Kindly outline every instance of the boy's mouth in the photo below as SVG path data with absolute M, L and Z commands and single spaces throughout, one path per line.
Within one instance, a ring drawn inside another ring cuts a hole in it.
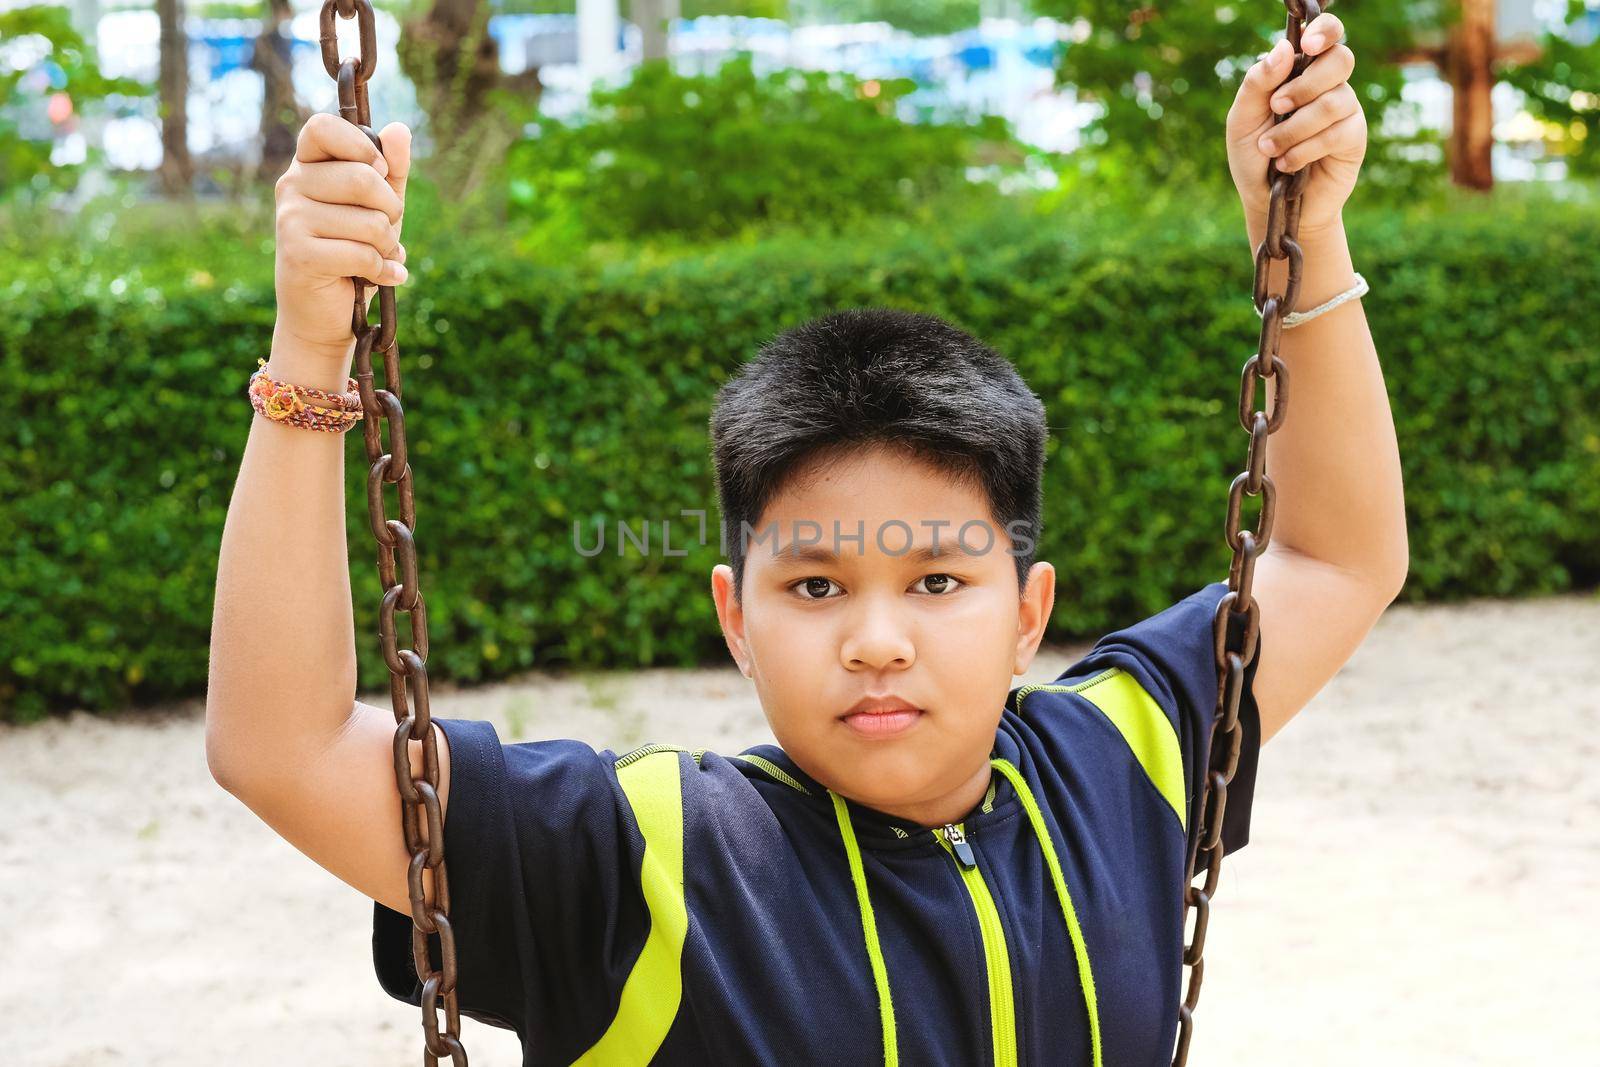
M 923 715 L 923 710 L 899 697 L 883 695 L 862 698 L 841 716 L 841 720 L 854 731 L 864 737 L 878 739 L 896 736 L 911 728 Z

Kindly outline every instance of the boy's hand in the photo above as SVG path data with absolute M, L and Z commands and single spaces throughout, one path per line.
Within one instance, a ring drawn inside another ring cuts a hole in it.
M 335 113 L 315 113 L 300 130 L 295 158 L 276 184 L 276 245 L 275 278 L 278 312 L 275 335 L 313 353 L 343 358 L 352 344 L 353 276 L 384 285 L 397 285 L 406 281 L 405 250 L 399 241 L 412 138 L 406 125 L 393 122 L 381 130 L 382 155 L 360 129 Z M 377 287 L 365 287 L 363 296 L 369 303 Z
M 1293 53 L 1286 39 L 1280 39 L 1271 51 L 1247 71 L 1227 118 L 1226 137 L 1230 170 L 1245 209 L 1247 223 L 1252 233 L 1264 231 L 1269 204 L 1268 159 L 1277 158 L 1277 170 L 1290 173 L 1309 165 L 1301 212 L 1300 233 L 1311 234 L 1340 223 L 1342 206 L 1352 193 L 1367 144 L 1367 125 L 1357 96 L 1347 80 L 1354 67 L 1354 53 L 1339 41 L 1343 33 L 1342 23 L 1332 14 L 1322 13 L 1304 28 L 1300 48 L 1314 59 L 1282 92 L 1276 92 L 1291 72 Z M 1298 108 L 1288 120 L 1276 124 L 1277 115 Z

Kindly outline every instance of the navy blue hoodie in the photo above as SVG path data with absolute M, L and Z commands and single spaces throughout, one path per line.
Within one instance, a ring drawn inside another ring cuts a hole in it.
M 1100 1065 L 1166 1067 L 1175 1042 L 1182 971 L 1184 869 L 1218 691 L 1211 618 L 1227 585 L 1217 581 L 1145 620 L 1107 635 L 1054 682 L 1011 689 L 995 736 L 990 791 L 961 823 L 931 830 L 862 806 L 826 790 L 772 744 L 729 756 L 654 744 L 620 755 L 569 739 L 503 745 L 489 722 L 437 719 L 450 745 L 452 774 L 445 838 L 462 1012 L 519 1033 L 526 1064 Z M 1244 742 L 1223 818 L 1226 853 L 1246 844 L 1261 728 L 1251 689 L 1260 651 L 1247 672 L 1240 710 Z M 376 904 L 373 957 L 382 988 L 415 1006 L 421 994 L 411 960 L 411 918 Z

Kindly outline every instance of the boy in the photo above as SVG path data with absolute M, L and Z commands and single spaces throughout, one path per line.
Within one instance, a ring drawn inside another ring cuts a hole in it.
M 489 723 L 438 718 L 446 852 L 462 1011 L 520 1034 L 527 1063 L 1167 1064 L 1178 1019 L 1184 864 L 1218 689 L 1210 623 L 1225 585 L 1216 581 L 1152 617 L 1106 636 L 1052 685 L 1007 688 L 1031 663 L 1054 605 L 1054 568 L 1035 560 L 1045 409 L 1004 359 L 947 323 L 903 312 L 851 311 L 799 326 L 773 341 L 720 392 L 711 428 L 729 563 L 714 568 L 711 591 L 731 656 L 753 684 L 777 741 L 730 757 L 653 745 L 622 755 L 563 739 L 504 746 Z M 418 1003 L 388 710 L 355 703 L 338 434 L 304 434 L 255 421 L 222 545 L 206 738 L 215 778 L 311 858 L 374 899 L 374 964 L 387 992 Z M 1283 336 L 1298 400 L 1269 453 L 1280 502 L 1273 536 L 1254 573 L 1262 634 L 1241 701 L 1244 745 L 1223 823 L 1227 853 L 1245 845 L 1257 752 L 1345 662 L 1403 583 L 1407 553 L 1397 451 L 1377 359 L 1358 303 L 1346 302 Z M 312 120 L 279 191 L 280 314 L 268 373 L 286 382 L 337 390 L 348 366 L 348 275 L 403 281 L 397 233 L 409 151 L 403 126 L 384 130 L 385 159 L 346 122 Z M 1316 58 L 1279 105 L 1268 100 L 1290 71 L 1284 42 L 1248 72 L 1229 117 L 1229 153 L 1254 249 L 1264 235 L 1267 157 L 1311 170 L 1299 232 L 1305 258 L 1299 312 L 1350 289 L 1353 277 L 1339 215 L 1364 153 L 1365 126 L 1346 80 L 1354 61 L 1331 14 L 1307 26 L 1302 48 Z

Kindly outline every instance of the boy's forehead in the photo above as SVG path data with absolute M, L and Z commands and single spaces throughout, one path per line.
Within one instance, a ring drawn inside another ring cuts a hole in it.
M 909 565 L 975 557 L 1001 549 L 1006 543 L 987 501 L 977 490 L 946 484 L 927 486 L 888 483 L 868 486 L 827 482 L 783 494 L 763 512 L 762 520 L 743 533 L 748 558 L 778 566 L 805 561 L 820 563 L 877 560 Z
M 762 519 L 745 534 L 749 558 L 765 558 L 779 564 L 794 561 L 837 562 L 851 558 L 880 557 L 907 564 L 991 553 L 1003 542 L 988 500 L 977 486 L 923 462 L 889 455 L 851 459 L 809 471 L 790 480 L 763 511 Z
M 813 519 L 827 526 L 836 518 L 842 522 L 947 518 L 959 521 L 989 513 L 987 497 L 973 479 L 963 478 L 921 459 L 885 450 L 873 450 L 813 464 L 797 471 L 783 481 L 764 510 L 767 515 Z
M 751 552 L 751 558 L 765 556 L 773 565 L 818 563 L 837 564 L 851 561 L 905 564 L 915 566 L 942 561 L 973 561 L 995 549 L 987 533 L 974 532 L 979 523 L 974 523 L 958 534 L 958 526 L 942 523 L 937 526 L 904 528 L 897 526 L 843 530 L 839 538 L 805 528 L 787 532 L 781 542 L 770 537 Z

